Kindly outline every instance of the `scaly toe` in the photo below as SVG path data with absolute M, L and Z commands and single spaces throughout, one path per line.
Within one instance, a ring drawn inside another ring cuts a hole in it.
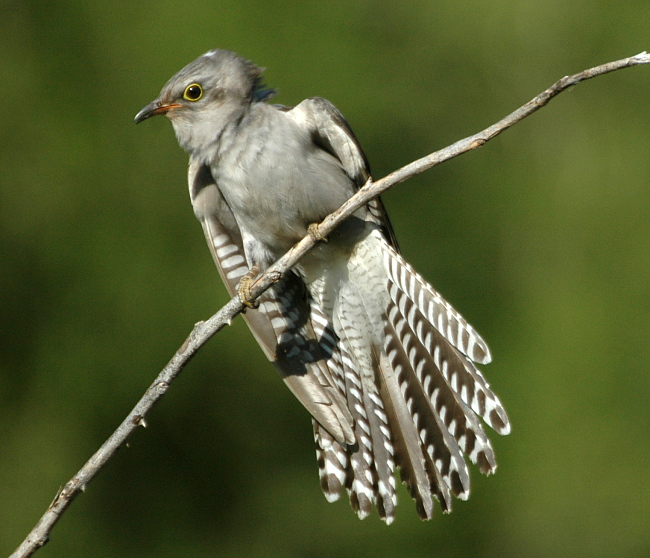
M 309 235 L 313 238 L 316 243 L 321 241 L 326 243 L 328 241 L 327 237 L 323 236 L 320 231 L 318 223 L 311 223 L 308 227 L 308 231 Z
M 254 265 L 241 279 L 237 288 L 239 297 L 243 305 L 249 308 L 255 308 L 259 307 L 259 300 L 253 300 L 251 293 L 251 288 L 260 272 L 259 266 Z

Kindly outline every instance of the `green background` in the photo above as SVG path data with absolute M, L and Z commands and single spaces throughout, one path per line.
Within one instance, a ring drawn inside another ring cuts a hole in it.
M 38 557 L 302 556 L 573 556 L 650 556 L 650 67 L 637 67 L 592 80 L 561 95 L 546 108 L 483 147 L 407 182 L 384 197 L 406 257 L 488 340 L 495 360 L 484 372 L 509 411 L 514 432 L 504 439 L 491 432 L 499 464 L 498 475 L 485 479 L 472 467 L 472 498 L 422 524 L 403 490 L 396 522 L 387 528 L 375 514 L 361 523 L 344 500 L 328 505 L 319 490 L 310 421 L 256 346 L 240 318 L 210 342 L 184 372 L 138 432 L 69 508 Z M 6 0 L 0 3 L 0 143 L 0 555 L 8 555 L 31 529 L 55 495 L 120 422 L 197 321 L 208 317 L 227 300 L 190 207 L 185 183 L 186 159 L 164 118 L 133 126 L 132 118 L 179 68 L 212 47 L 231 48 L 267 68 L 266 81 L 281 91 L 276 101 L 292 105 L 314 94 L 328 98 L 346 115 L 371 161 L 375 178 L 488 126 L 565 75 L 650 48 L 649 2 L 522 0 L 411 2 L 157 2 L 96 1 L 38 2 Z

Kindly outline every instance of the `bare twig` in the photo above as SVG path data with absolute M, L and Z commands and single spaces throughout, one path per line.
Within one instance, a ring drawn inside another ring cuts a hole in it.
M 256 298 L 260 295 L 298 262 L 301 257 L 315 245 L 314 237 L 325 237 L 342 221 L 379 194 L 409 178 L 468 151 L 476 149 L 508 128 L 544 106 L 554 97 L 568 88 L 588 79 L 617 70 L 637 65 L 650 63 L 650 55 L 643 51 L 638 55 L 601 65 L 561 79 L 530 101 L 497 123 L 474 135 L 411 163 L 376 182 L 369 180 L 359 192 L 323 221 L 312 234 L 305 237 L 262 275 L 258 279 L 251 288 L 251 296 Z M 44 514 L 31 532 L 10 558 L 22 558 L 30 556 L 47 542 L 51 530 L 73 500 L 79 493 L 126 441 L 138 426 L 144 426 L 146 415 L 165 392 L 184 367 L 203 345 L 242 311 L 243 306 L 239 298 L 234 298 L 207 321 L 197 323 L 183 344 L 126 418 L 109 438 L 70 481 L 61 488 Z

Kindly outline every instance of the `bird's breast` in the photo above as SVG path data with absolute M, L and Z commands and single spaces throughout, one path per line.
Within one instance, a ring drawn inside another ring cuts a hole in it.
M 351 196 L 354 190 L 354 184 L 343 171 L 338 160 L 312 143 L 310 138 L 289 121 L 276 118 L 271 123 L 262 118 L 253 126 L 245 127 L 233 131 L 234 137 L 224 136 L 224 148 L 212 166 L 212 173 L 223 195 L 230 207 L 244 236 L 264 244 L 275 257 L 279 257 L 307 233 L 307 228 L 311 223 L 319 222 Z

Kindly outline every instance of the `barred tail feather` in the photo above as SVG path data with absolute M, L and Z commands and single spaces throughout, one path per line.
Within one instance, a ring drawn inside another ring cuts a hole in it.
M 400 327 L 406 332 L 412 333 L 421 348 L 422 358 L 432 359 L 438 373 L 447 383 L 458 399 L 480 416 L 489 426 L 502 435 L 508 434 L 510 430 L 509 420 L 502 404 L 473 362 L 463 355 L 448 342 L 443 334 L 430 324 L 419 310 L 405 294 L 392 283 L 389 287 L 392 303 L 389 313 L 393 315 L 393 321 L 400 317 L 403 321 Z
M 398 379 L 405 398 L 406 404 L 419 435 L 425 457 L 434 466 L 443 482 L 456 496 L 462 499 L 466 499 L 469 492 L 469 474 L 459 446 L 444 423 L 443 417 L 437 412 L 417 376 L 408 354 L 409 348 L 390 327 L 386 329 L 390 332 L 387 336 L 388 344 L 395 338 L 392 354 L 392 365 L 399 370 Z M 401 351 L 395 349 L 394 346 L 402 347 Z
M 322 488 L 329 501 L 337 499 L 343 487 L 347 489 L 351 505 L 361 519 L 366 517 L 374 505 L 387 524 L 393 521 L 397 502 L 394 470 L 396 465 L 422 519 L 431 519 L 436 498 L 444 513 L 452 510 L 452 495 L 467 500 L 470 492 L 470 477 L 465 455 L 486 475 L 496 471 L 494 452 L 480 419 L 501 434 L 510 432 L 510 424 L 504 408 L 474 363 L 486 363 L 491 359 L 488 347 L 475 330 L 411 268 L 380 234 L 373 232 L 365 241 L 356 245 L 343 282 L 330 300 L 326 282 L 310 288 L 311 324 L 328 369 L 327 383 L 336 389 L 344 399 L 351 418 L 354 443 L 334 437 L 316 421 L 314 427 Z M 384 265 L 376 265 L 381 256 Z
M 463 401 L 485 420 L 488 425 L 502 435 L 508 434 L 510 430 L 509 418 L 502 404 L 473 362 L 486 363 L 491 359 L 488 347 L 476 331 L 393 250 L 384 240 L 380 239 L 384 256 L 384 265 L 389 277 L 388 288 L 391 299 L 400 314 L 428 353 L 438 360 L 437 365 L 454 391 L 458 393 Z M 441 360 L 440 349 L 448 347 L 445 358 Z
M 430 355 L 410 329 L 405 321 L 394 306 L 389 309 L 389 319 L 393 334 L 404 351 L 406 363 L 400 365 L 405 369 L 404 380 L 413 392 L 420 392 L 419 405 L 412 404 L 424 425 L 418 430 L 426 432 L 432 426 L 434 431 L 427 435 L 433 440 L 431 449 L 426 445 L 427 452 L 436 450 L 436 443 L 447 444 L 448 438 L 443 438 L 434 432 L 439 428 L 448 433 L 455 441 L 449 449 L 456 458 L 456 468 L 459 472 L 460 491 L 456 496 L 467 497 L 469 490 L 468 478 L 462 473 L 463 468 L 458 466 L 458 456 L 455 452 L 456 445 L 469 456 L 472 463 L 479 464 L 483 473 L 491 473 L 496 467 L 492 447 L 476 415 L 450 386 L 440 368 L 448 369 L 447 355 L 455 350 L 444 343 L 436 347 L 438 361 Z M 421 419 L 428 417 L 428 421 Z
M 392 344 L 396 338 L 389 338 L 387 342 L 387 364 L 381 367 L 383 372 L 381 386 L 388 413 L 393 431 L 393 439 L 396 451 L 395 456 L 397 464 L 400 468 L 401 478 L 406 484 L 411 496 L 416 502 L 418 514 L 424 519 L 430 519 L 433 514 L 433 502 L 431 498 L 432 489 L 438 494 L 441 501 L 448 501 L 442 490 L 444 483 L 440 482 L 438 476 L 433 480 L 428 471 L 424 454 L 422 450 L 418 433 L 410 412 L 404 404 L 405 395 L 398 380 L 398 376 L 401 370 L 399 366 L 395 366 L 390 360 L 394 353 Z M 399 350 L 400 346 L 396 346 L 394 350 Z
M 327 499 L 332 500 L 342 487 L 331 481 L 333 472 L 338 481 L 343 461 L 341 454 L 345 454 L 346 475 L 344 484 L 348 492 L 351 506 L 361 519 L 368 516 L 374 504 L 378 509 L 380 517 L 388 523 L 393 521 L 396 502 L 396 487 L 394 475 L 394 461 L 387 416 L 383 408 L 383 403 L 374 385 L 370 386 L 363 380 L 355 362 L 346 348 L 352 342 L 347 337 L 341 342 L 317 302 L 310 299 L 311 315 L 315 333 L 322 349 L 327 356 L 327 363 L 334 381 L 347 401 L 347 406 L 354 421 L 355 444 L 347 445 L 334 441 L 328 445 L 329 454 L 317 442 L 321 483 Z M 315 422 L 315 432 L 322 427 Z M 321 435 L 322 441 L 326 440 L 326 436 Z
M 321 488 L 326 498 L 330 503 L 339 500 L 341 490 L 346 482 L 348 466 L 348 457 L 347 450 L 323 427 L 314 419 L 312 419 L 316 448 L 317 460 L 319 468 L 319 475 Z
M 356 421 L 355 426 L 357 441 L 356 447 L 350 448 L 350 458 L 354 464 L 350 494 L 350 500 L 353 507 L 362 492 L 372 486 L 372 499 L 378 510 L 380 517 L 389 524 L 394 520 L 395 508 L 397 504 L 396 489 L 394 474 L 394 451 L 388 419 L 381 396 L 374 382 L 369 382 L 360 371 L 355 360 L 346 348 L 350 343 L 350 339 L 345 337 L 345 328 L 342 333 L 341 355 L 347 393 L 350 403 L 350 408 Z
M 373 453 L 373 445 L 367 411 L 363 399 L 363 390 L 358 372 L 351 365 L 348 355 L 344 351 L 337 363 L 344 378 L 344 384 L 350 410 L 355 422 L 356 445 L 348 448 L 350 463 L 347 486 L 351 506 L 362 520 L 368 516 L 377 499 L 375 464 Z
M 386 241 L 379 232 L 375 231 L 372 236 L 381 244 L 385 269 L 390 281 L 403 293 L 409 298 L 425 317 L 427 321 L 441 333 L 450 344 L 473 361 L 483 365 L 491 362 L 491 354 L 486 343 L 468 322 L 404 260 Z

